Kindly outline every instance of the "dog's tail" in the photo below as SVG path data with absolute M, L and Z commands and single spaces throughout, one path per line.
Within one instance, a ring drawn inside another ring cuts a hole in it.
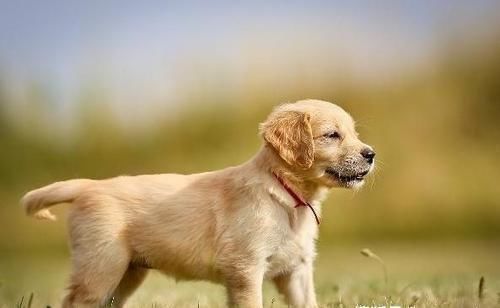
M 27 215 L 40 219 L 52 220 L 56 220 L 56 217 L 46 208 L 59 203 L 69 203 L 79 196 L 83 189 L 91 184 L 92 180 L 84 179 L 76 179 L 67 181 L 57 182 L 49 185 L 29 192 L 22 197 L 21 203 L 25 210 Z

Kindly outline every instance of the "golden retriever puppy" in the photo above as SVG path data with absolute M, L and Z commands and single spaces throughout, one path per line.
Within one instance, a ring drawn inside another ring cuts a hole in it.
M 102 180 L 78 179 L 55 183 L 28 193 L 21 199 L 27 214 L 44 219 L 55 219 L 47 207 L 60 203 L 72 203 L 68 221 L 73 270 L 70 278 L 69 293 L 64 300 L 63 307 L 96 307 L 112 303 L 120 308 L 143 280 L 150 269 L 155 269 L 178 279 L 202 279 L 224 284 L 227 289 L 228 305 L 242 307 L 263 307 L 262 284 L 264 279 L 272 280 L 289 305 L 295 307 L 317 307 L 313 281 L 313 267 L 321 204 L 330 188 L 335 187 L 355 188 L 362 185 L 365 177 L 373 168 L 375 152 L 358 139 L 353 120 L 343 109 L 329 102 L 314 100 L 279 105 L 259 127 L 264 144 L 255 156 L 244 164 L 217 171 L 189 175 L 171 174 L 124 176 Z

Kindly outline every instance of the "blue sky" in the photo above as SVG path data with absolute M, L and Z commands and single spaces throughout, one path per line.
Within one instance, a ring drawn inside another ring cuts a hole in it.
M 349 55 L 363 67 L 367 67 L 364 59 L 369 58 L 374 69 L 383 69 L 388 62 L 402 63 L 416 61 L 431 54 L 440 36 L 450 31 L 478 27 L 499 9 L 495 1 L 253 1 L 243 3 L 232 1 L 213 2 L 205 1 L 35 1 L 4 1 L 0 5 L 0 74 L 6 75 L 8 80 L 20 83 L 35 80 L 54 90 L 60 104 L 69 103 L 73 94 L 83 81 L 98 76 L 111 81 L 112 85 L 125 91 L 137 90 L 136 95 L 176 84 L 179 62 L 215 62 L 222 66 L 243 66 L 242 49 L 255 48 L 261 54 L 271 53 L 267 46 L 275 46 L 286 58 L 287 48 L 293 49 L 296 42 L 309 46 L 304 51 L 323 48 L 328 45 Z

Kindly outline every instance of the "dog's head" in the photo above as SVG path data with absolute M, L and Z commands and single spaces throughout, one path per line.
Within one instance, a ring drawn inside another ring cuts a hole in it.
M 328 187 L 338 187 L 357 188 L 363 184 L 365 176 L 373 169 L 375 153 L 372 148 L 359 140 L 355 127 L 354 122 L 348 113 L 336 105 L 328 102 L 316 100 L 305 100 L 294 103 L 280 105 L 273 111 L 265 122 L 261 124 L 260 131 L 266 143 L 270 145 L 284 162 L 290 170 L 305 180 L 312 181 Z

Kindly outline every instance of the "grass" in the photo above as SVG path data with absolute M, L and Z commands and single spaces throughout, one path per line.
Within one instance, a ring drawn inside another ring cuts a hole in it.
M 399 305 L 403 307 L 500 307 L 500 245 L 497 241 L 477 242 L 462 242 L 426 243 L 422 242 L 388 243 L 338 244 L 320 243 L 316 271 L 316 289 L 320 307 L 354 307 L 358 305 L 372 306 Z M 57 307 L 64 293 L 64 287 L 69 265 L 67 256 L 55 255 L 17 253 L 0 255 L 0 307 Z M 205 282 L 177 282 L 153 271 L 144 284 L 130 300 L 128 307 L 223 307 L 225 302 L 224 289 L 220 286 Z M 266 283 L 264 287 L 265 307 L 285 307 L 284 303 L 271 284 Z

